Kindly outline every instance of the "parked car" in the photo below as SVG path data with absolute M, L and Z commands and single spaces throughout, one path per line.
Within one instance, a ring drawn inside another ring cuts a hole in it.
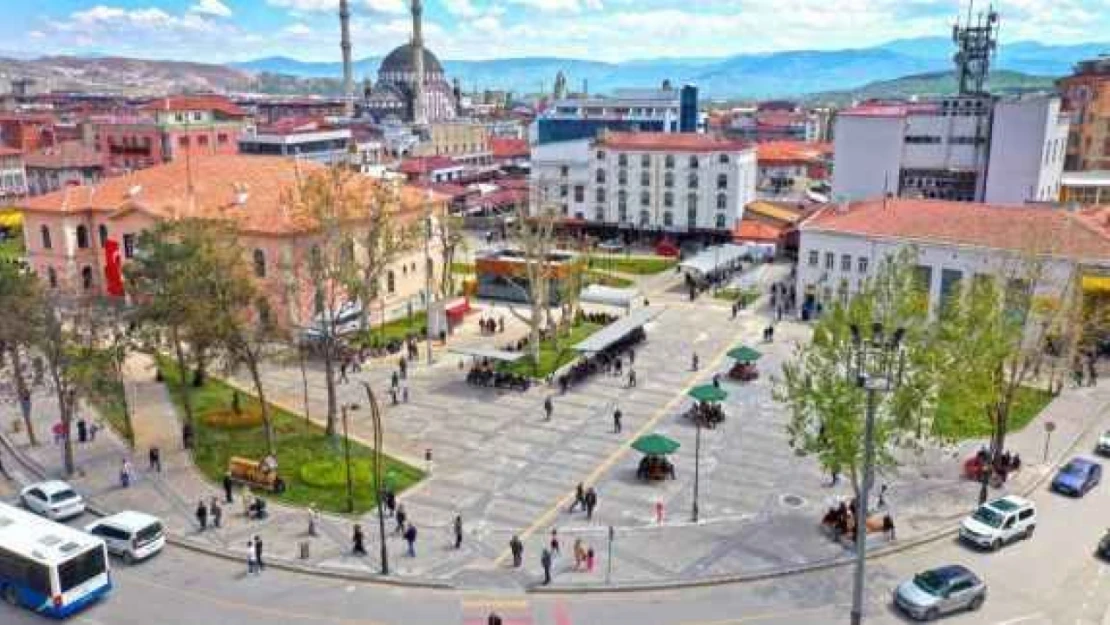
M 984 504 L 962 522 L 959 533 L 960 538 L 979 547 L 997 550 L 1004 544 L 1018 539 L 1031 537 L 1035 528 L 1037 517 L 1036 508 L 1031 501 L 1017 496 L 1009 495 Z
M 1100 464 L 1091 460 L 1076 457 L 1072 459 L 1058 471 L 1051 484 L 1052 489 L 1060 493 L 1077 497 L 1081 497 L 1100 483 L 1102 470 Z
M 87 526 L 85 531 L 104 540 L 109 552 L 119 556 L 127 563 L 143 560 L 161 551 L 165 545 L 166 540 L 162 523 L 158 518 L 141 512 L 125 511 L 101 519 Z
M 1110 431 L 1107 431 L 1101 434 L 1095 448 L 1096 453 L 1103 455 L 1110 455 Z
M 1110 530 L 1109 528 L 1100 540 L 1096 549 L 1096 555 L 1108 560 L 1110 560 Z
M 981 579 L 963 565 L 948 565 L 919 573 L 909 580 L 899 585 L 894 592 L 894 602 L 897 607 L 913 618 L 920 620 L 932 620 L 941 615 L 961 610 L 975 611 L 981 606 L 986 598 L 987 586 Z
M 81 515 L 85 510 L 85 504 L 83 499 L 68 483 L 57 480 L 52 480 L 29 485 L 21 490 L 19 497 L 22 505 L 32 512 L 56 521 L 67 519 Z

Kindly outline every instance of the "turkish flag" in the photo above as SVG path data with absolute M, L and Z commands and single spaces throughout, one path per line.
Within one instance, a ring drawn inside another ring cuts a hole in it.
M 122 272 L 122 264 L 119 244 L 116 240 L 108 239 L 104 244 L 106 289 L 109 295 L 120 297 L 124 295 L 124 288 Z

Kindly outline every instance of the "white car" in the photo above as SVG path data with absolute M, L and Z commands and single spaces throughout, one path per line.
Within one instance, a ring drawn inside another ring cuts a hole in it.
M 1032 502 L 1020 497 L 1009 495 L 984 504 L 962 522 L 959 532 L 960 538 L 979 547 L 996 550 L 1005 544 L 1018 539 L 1027 539 L 1033 535 L 1037 518 L 1036 508 Z
M 128 563 L 145 559 L 161 551 L 166 543 L 164 528 L 159 518 L 144 513 L 132 511 L 124 511 L 101 519 L 85 527 L 86 532 L 104 540 L 109 552 L 119 556 Z
M 85 510 L 85 503 L 82 497 L 67 483 L 57 480 L 52 480 L 29 485 L 20 491 L 20 501 L 24 507 L 33 512 L 53 520 L 63 520 L 81 515 Z

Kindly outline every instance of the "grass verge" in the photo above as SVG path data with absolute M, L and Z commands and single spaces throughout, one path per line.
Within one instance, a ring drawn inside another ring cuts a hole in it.
M 581 322 L 571 328 L 569 334 L 561 336 L 557 342 L 550 339 L 541 342 L 538 365 L 533 367 L 532 359 L 528 356 L 514 363 L 501 365 L 500 369 L 505 372 L 541 379 L 545 378 L 560 367 L 576 359 L 579 355 L 571 348 L 576 344 L 601 329 L 601 325 L 585 322 Z
M 271 413 L 276 434 L 279 471 L 287 483 L 287 491 L 272 498 L 303 507 L 314 502 L 321 511 L 347 512 L 343 439 L 326 437 L 324 429 L 296 415 L 271 404 Z M 219 428 L 208 424 L 205 418 L 209 414 L 226 412 L 231 405 L 234 389 L 217 378 L 209 377 L 201 388 L 189 387 L 196 418 L 194 462 L 204 475 L 214 482 L 221 482 L 231 456 L 259 459 L 266 454 L 262 427 Z M 352 440 L 349 451 L 355 468 L 354 508 L 356 512 L 368 511 L 377 503 L 368 475 L 375 451 Z M 400 492 L 422 479 L 423 471 L 385 455 L 384 460 L 385 482 Z M 175 364 L 165 358 L 158 358 L 158 365 L 179 413 L 184 412 L 179 391 L 181 379 Z M 241 393 L 244 411 L 260 408 L 257 398 Z
M 732 287 L 720 289 L 713 295 L 714 298 L 739 303 L 741 307 L 746 307 L 759 298 L 760 292 L 756 289 L 744 289 Z
M 1007 431 L 1012 434 L 1023 429 L 1050 403 L 1054 396 L 1046 390 L 1023 386 L 1017 389 L 1009 420 Z M 991 433 L 990 424 L 983 415 L 974 415 L 959 418 L 948 414 L 946 406 L 942 404 L 937 407 L 936 423 L 942 424 L 940 434 L 946 438 L 957 440 L 988 437 Z
M 673 258 L 650 256 L 599 255 L 590 257 L 589 266 L 594 269 L 639 275 L 649 275 L 661 273 L 673 268 L 678 261 Z

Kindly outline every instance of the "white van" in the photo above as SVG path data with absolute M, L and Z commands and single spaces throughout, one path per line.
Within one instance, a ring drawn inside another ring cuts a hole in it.
M 1030 500 L 1010 495 L 983 504 L 970 516 L 963 521 L 960 528 L 960 538 L 979 547 L 996 550 L 1004 544 L 1019 539 L 1030 538 L 1034 531 L 1037 519 L 1036 508 Z
M 144 513 L 132 511 L 125 511 L 101 519 L 87 526 L 85 531 L 104 540 L 110 553 L 120 556 L 127 564 L 145 559 L 161 551 L 166 541 L 162 523 L 158 518 Z

